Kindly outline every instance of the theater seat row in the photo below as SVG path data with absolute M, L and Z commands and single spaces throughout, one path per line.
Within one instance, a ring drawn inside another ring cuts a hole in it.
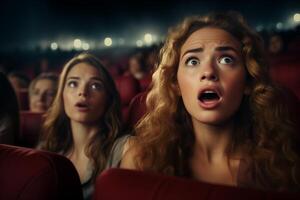
M 102 173 L 97 179 L 94 200 L 116 200 L 120 199 L 125 200 L 141 200 L 139 199 L 148 200 L 192 200 L 196 199 L 203 200 L 255 200 L 296 200 L 300 199 L 300 193 L 291 193 L 263 191 L 258 190 L 210 184 L 189 179 L 169 176 L 147 172 L 142 172 L 123 169 L 110 169 Z
M 72 163 L 66 158 L 57 154 L 21 147 L 6 145 L 0 145 L 0 199 L 7 200 L 50 200 L 59 199 L 64 200 L 68 199 L 79 200 L 83 200 L 80 180 L 76 170 Z
M 296 200 L 300 199 L 300 193 L 295 193 L 273 192 L 211 184 L 183 178 L 168 176 L 148 172 L 144 172 L 122 169 L 108 169 L 98 176 L 95 185 L 94 200 L 141 200 L 167 200 L 165 199 L 179 200 L 183 199 L 190 200 L 194 199 L 209 200 L 250 200 L 254 199 L 259 200 Z M 65 157 L 53 153 L 20 147 L 5 145 L 0 145 L 0 199 L 11 200 L 51 200 L 55 199 L 60 200 L 70 199 L 75 200 L 83 200 L 80 181 L 76 170 L 72 163 Z

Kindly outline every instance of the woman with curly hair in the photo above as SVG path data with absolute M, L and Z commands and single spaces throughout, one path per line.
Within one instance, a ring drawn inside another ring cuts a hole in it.
M 72 161 L 79 174 L 83 189 L 83 194 L 85 199 L 91 199 L 93 191 L 93 184 L 97 175 L 105 168 L 106 162 L 113 143 L 119 134 L 120 128 L 120 99 L 113 80 L 104 66 L 100 63 L 98 59 L 89 54 L 80 54 L 72 59 L 65 65 L 60 77 L 58 91 L 52 105 L 46 114 L 46 118 L 43 127 L 43 132 L 39 148 L 50 151 L 59 153 L 64 155 Z
M 272 83 L 269 77 L 261 38 L 253 31 L 249 27 L 239 14 L 232 12 L 225 13 L 214 13 L 201 17 L 191 17 L 170 31 L 166 41 L 160 53 L 160 62 L 153 76 L 152 88 L 147 97 L 147 107 L 150 112 L 139 122 L 135 129 L 136 137 L 132 138 L 125 143 L 123 158 L 120 162 L 120 167 L 125 168 L 157 172 L 165 174 L 192 178 L 198 180 L 211 183 L 270 190 L 285 190 L 294 191 L 299 190 L 299 155 L 297 149 L 299 142 L 299 136 L 282 96 L 283 91 Z

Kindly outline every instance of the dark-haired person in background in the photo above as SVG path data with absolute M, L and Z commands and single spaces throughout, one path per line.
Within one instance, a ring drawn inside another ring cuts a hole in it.
M 0 73 L 0 108 L 1 106 L 0 113 L 0 143 L 3 144 L 12 144 L 12 145 L 16 143 L 16 140 L 19 133 L 19 114 L 18 101 L 14 90 L 12 86 L 6 76 L 6 75 L 1 72 Z

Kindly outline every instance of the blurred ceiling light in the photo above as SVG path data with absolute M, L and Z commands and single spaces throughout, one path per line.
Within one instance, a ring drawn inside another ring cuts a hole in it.
M 112 45 L 112 39 L 110 37 L 106 37 L 104 40 L 104 45 L 108 47 Z
M 146 33 L 144 36 L 144 40 L 146 44 L 151 44 L 153 40 L 152 35 L 150 33 Z
M 56 42 L 52 42 L 50 46 L 52 50 L 57 50 L 58 48 L 58 44 Z
M 138 47 L 142 47 L 143 46 L 143 42 L 141 40 L 137 40 L 136 43 L 137 48 Z
M 83 43 L 82 45 L 82 49 L 85 50 L 89 50 L 90 49 L 90 45 L 87 43 Z
M 300 14 L 298 13 L 296 13 L 293 18 L 294 20 L 294 22 L 300 22 Z
M 278 29 L 282 29 L 283 27 L 283 23 L 279 22 L 276 24 L 276 28 Z
M 75 39 L 73 43 L 74 47 L 74 48 L 79 49 L 82 47 L 82 43 L 80 39 Z

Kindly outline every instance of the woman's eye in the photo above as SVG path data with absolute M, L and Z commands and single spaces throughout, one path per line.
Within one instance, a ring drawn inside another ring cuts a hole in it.
M 91 87 L 93 90 L 98 90 L 102 89 L 103 85 L 102 87 L 102 84 L 98 83 L 93 83 L 92 82 Z
M 228 56 L 223 56 L 225 57 L 221 57 L 219 61 L 220 64 L 231 64 L 235 61 L 234 60 L 233 58 Z
M 199 64 L 201 62 L 196 58 L 192 57 L 187 59 L 185 64 L 189 66 L 194 66 Z
M 74 81 L 69 81 L 67 85 L 72 88 L 75 88 L 77 85 L 78 84 Z

